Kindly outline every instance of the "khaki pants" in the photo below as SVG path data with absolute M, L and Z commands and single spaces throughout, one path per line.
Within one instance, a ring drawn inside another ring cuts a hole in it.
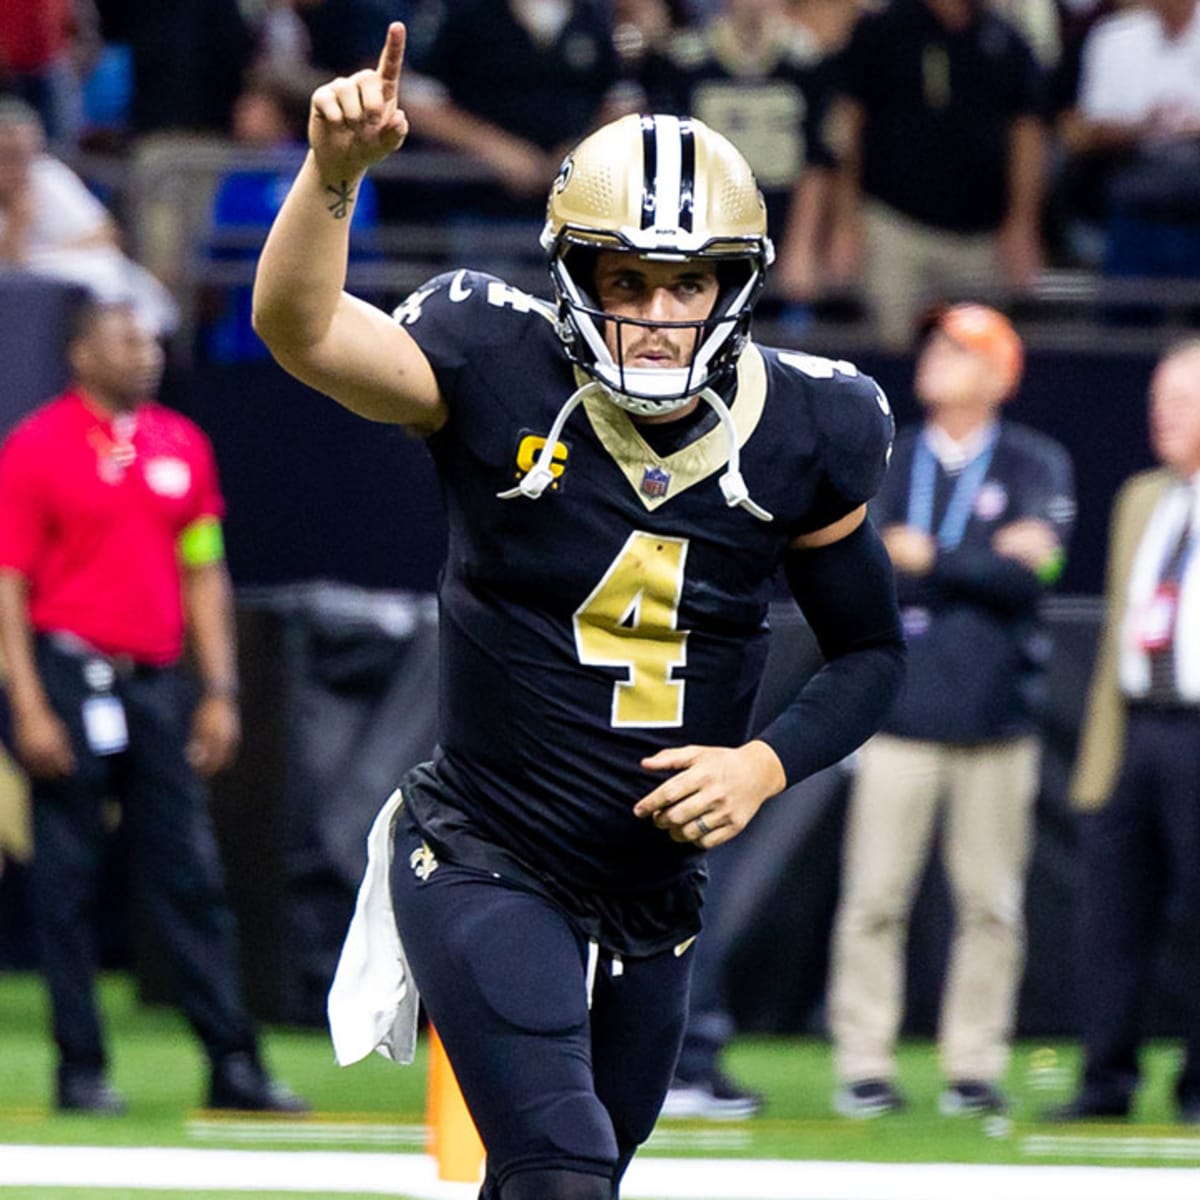
M 928 857 L 939 809 L 944 807 L 943 856 L 955 907 L 956 925 L 941 1011 L 939 1042 L 942 1069 L 947 1080 L 997 1081 L 1006 1068 L 1024 950 L 1023 887 L 1032 837 L 1032 812 L 1039 782 L 1040 747 L 1033 736 L 967 747 L 878 735 L 863 747 L 851 795 L 842 879 L 842 896 L 834 930 L 829 1009 L 837 1075 L 846 1083 L 894 1076 L 894 1047 L 902 1017 L 905 942 L 910 909 Z
M 872 309 L 881 343 L 889 350 L 905 350 L 912 344 L 915 320 L 929 304 L 946 300 L 970 299 L 973 291 L 992 284 L 996 274 L 996 240 L 994 234 L 957 234 L 922 225 L 875 201 L 864 205 L 866 252 L 864 288 Z

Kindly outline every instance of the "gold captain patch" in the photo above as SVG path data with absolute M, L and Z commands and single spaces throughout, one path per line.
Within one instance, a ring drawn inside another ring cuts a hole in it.
M 534 434 L 528 434 L 522 437 L 517 450 L 515 478 L 519 479 L 531 470 L 546 443 L 547 438 Z M 549 485 L 552 490 L 557 489 L 559 480 L 565 469 L 569 452 L 567 446 L 561 441 L 555 444 L 554 451 L 549 467 L 555 481 Z

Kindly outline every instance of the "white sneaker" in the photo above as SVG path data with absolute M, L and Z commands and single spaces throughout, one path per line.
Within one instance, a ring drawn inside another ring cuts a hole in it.
M 762 1095 L 741 1088 L 719 1072 L 715 1072 L 710 1078 L 693 1081 L 674 1079 L 662 1106 L 661 1116 L 673 1118 L 697 1118 L 711 1120 L 743 1120 L 755 1116 L 763 1107 Z

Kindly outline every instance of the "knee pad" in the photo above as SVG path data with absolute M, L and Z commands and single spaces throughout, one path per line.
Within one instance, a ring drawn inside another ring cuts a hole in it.
M 537 1169 L 517 1172 L 506 1179 L 499 1191 L 499 1200 L 613 1200 L 613 1185 L 609 1176 L 560 1169 Z

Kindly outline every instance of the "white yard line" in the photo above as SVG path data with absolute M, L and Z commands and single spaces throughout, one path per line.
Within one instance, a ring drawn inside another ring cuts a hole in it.
M 1119 1167 L 842 1163 L 764 1160 L 663 1159 L 647 1157 L 634 1161 L 622 1190 L 625 1200 L 958 1200 L 967 1195 L 973 1200 L 1054 1200 L 1082 1195 L 1091 1200 L 1194 1200 L 1200 1195 L 1200 1169 Z M 433 1160 L 424 1155 L 370 1152 L 288 1151 L 52 1146 L 0 1146 L 0 1185 L 139 1190 L 264 1190 L 331 1195 L 354 1192 L 428 1200 L 471 1200 L 477 1190 L 473 1185 L 439 1182 Z
M 1133 1159 L 1131 1158 L 1200 1162 L 1200 1137 L 1177 1137 L 1125 1135 L 1113 1136 L 1080 1134 L 1076 1135 L 1030 1135 L 1021 1138 L 1019 1144 L 1021 1153 L 1031 1157 L 1041 1157 Z

